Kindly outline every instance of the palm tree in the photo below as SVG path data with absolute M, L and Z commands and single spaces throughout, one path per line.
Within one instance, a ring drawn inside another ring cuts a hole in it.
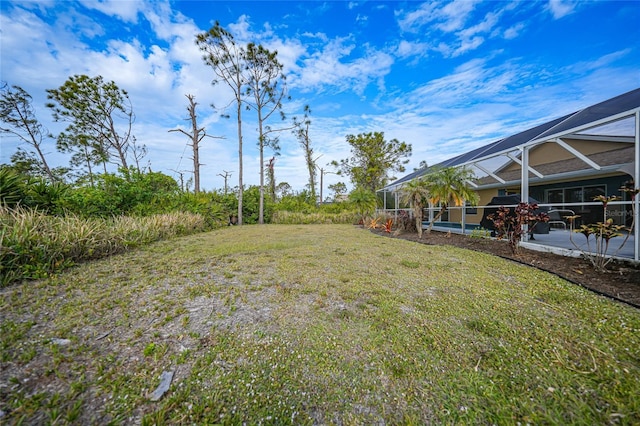
M 349 199 L 354 206 L 360 217 L 363 225 L 368 215 L 374 212 L 377 205 L 377 199 L 375 194 L 367 189 L 362 187 L 358 187 L 352 191 L 349 195 Z
M 428 188 L 429 200 L 432 204 L 436 204 L 440 203 L 441 208 L 437 215 L 430 223 L 427 232 L 431 231 L 434 223 L 440 218 L 450 204 L 458 207 L 464 205 L 465 201 L 469 201 L 473 204 L 477 204 L 479 198 L 477 193 L 473 190 L 469 184 L 475 177 L 473 171 L 465 167 L 447 167 L 438 169 L 425 176 L 426 186 Z
M 400 190 L 400 195 L 403 203 L 407 203 L 412 206 L 418 237 L 422 238 L 422 232 L 423 210 L 425 201 L 429 199 L 429 191 L 426 184 L 426 180 L 423 178 L 418 178 L 405 183 Z

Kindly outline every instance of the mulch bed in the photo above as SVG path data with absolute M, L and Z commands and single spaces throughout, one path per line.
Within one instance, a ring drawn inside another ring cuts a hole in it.
M 371 230 L 377 234 L 392 238 L 398 238 L 424 244 L 435 245 L 447 245 L 489 253 L 547 271 L 595 292 L 626 303 L 640 309 L 640 265 L 635 265 L 629 262 L 613 262 L 608 265 L 608 271 L 604 273 L 597 273 L 587 259 L 567 257 L 547 252 L 541 252 L 521 248 L 519 255 L 514 255 L 507 242 L 484 238 L 472 237 L 465 235 L 435 231 L 425 233 L 420 240 L 416 232 L 387 233 L 381 230 Z

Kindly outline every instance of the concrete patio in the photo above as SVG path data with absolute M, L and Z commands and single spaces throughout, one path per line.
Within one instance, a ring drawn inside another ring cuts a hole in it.
M 547 251 L 566 256 L 579 257 L 583 251 L 589 251 L 587 244 L 587 240 L 584 235 L 568 230 L 555 228 L 551 228 L 548 234 L 534 234 L 534 239 L 526 242 L 522 242 L 522 246 L 529 249 L 543 251 Z M 616 237 L 610 240 L 609 247 L 606 254 L 614 257 L 633 260 L 635 243 L 633 234 L 625 241 L 625 236 L 620 237 Z M 443 232 L 462 233 L 461 229 L 442 226 L 434 225 L 434 230 Z M 590 237 L 591 251 L 595 251 L 595 239 Z M 464 234 L 469 235 L 474 231 L 467 229 Z

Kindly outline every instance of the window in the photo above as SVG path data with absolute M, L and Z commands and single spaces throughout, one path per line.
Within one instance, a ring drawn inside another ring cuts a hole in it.
M 593 202 L 595 197 L 597 196 L 606 194 L 606 185 L 592 185 L 590 186 L 586 186 L 563 188 L 550 189 L 546 190 L 546 202 L 550 204 L 578 203 L 589 202 Z
M 580 186 L 580 188 L 568 188 L 564 190 L 564 199 L 566 203 L 576 203 L 583 202 L 583 190 Z
M 584 194 L 583 201 L 587 202 L 594 201 L 594 198 L 598 196 L 605 195 L 605 187 L 603 186 L 594 186 L 590 187 L 585 187 L 583 193 Z
M 564 202 L 563 191 L 562 189 L 552 189 L 547 191 L 547 202 L 553 204 L 561 204 Z
M 603 211 L 602 206 L 596 205 L 579 205 L 579 203 L 594 203 L 594 197 L 606 194 L 606 185 L 591 185 L 587 186 L 548 189 L 545 192 L 548 204 L 553 204 L 552 208 L 566 208 L 572 210 L 580 217 L 576 223 L 581 223 L 585 224 L 603 221 Z
M 477 207 L 473 206 L 467 201 L 465 203 L 465 214 L 470 214 L 474 215 L 477 214 Z

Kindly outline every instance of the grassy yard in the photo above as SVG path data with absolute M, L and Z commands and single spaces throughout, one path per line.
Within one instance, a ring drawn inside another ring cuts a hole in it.
M 591 293 L 547 273 L 484 254 L 448 247 L 427 246 L 378 236 L 349 225 L 270 225 L 235 227 L 162 242 L 128 253 L 81 265 L 50 279 L 13 285 L 0 290 L 0 423 L 49 424 L 346 424 L 640 424 L 640 311 Z M 150 400 L 163 372 L 174 372 L 170 388 L 158 402 Z

